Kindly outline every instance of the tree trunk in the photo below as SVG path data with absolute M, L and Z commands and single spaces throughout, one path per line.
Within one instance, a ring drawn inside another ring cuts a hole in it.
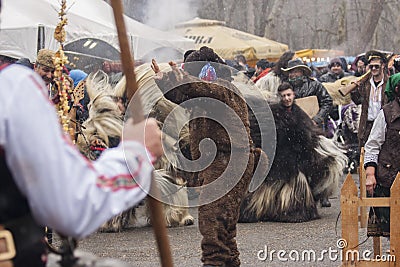
M 223 21 L 225 21 L 225 15 L 224 4 L 224 0 L 217 0 L 217 16 L 218 20 Z
M 273 2 L 271 11 L 268 16 L 266 22 L 264 34 L 264 37 L 274 40 L 278 39 L 277 38 L 277 28 L 276 30 L 277 22 L 277 18 L 281 16 L 279 15 L 282 14 L 283 6 L 284 8 L 284 2 L 286 1 L 278 0 L 274 0 Z
M 256 18 L 256 25 L 255 34 L 259 36 L 264 36 L 265 27 L 265 23 L 266 21 L 265 17 L 267 14 L 267 9 L 269 1 L 270 0 L 260 0 L 254 5 L 258 8 L 255 10 Z
M 339 9 L 339 14 L 338 33 L 338 45 L 341 45 L 347 41 L 347 30 L 346 19 L 347 15 L 346 4 L 343 0 Z
M 229 11 L 225 13 L 225 20 L 227 24 L 230 24 L 230 22 L 235 20 L 236 17 L 234 16 L 235 12 L 237 6 L 241 4 L 241 0 L 235 0 L 231 3 L 231 7 Z
M 255 33 L 255 15 L 254 4 L 253 0 L 249 0 L 248 2 L 247 0 L 247 12 L 246 16 L 247 24 L 247 32 L 253 34 Z
M 359 53 L 366 51 L 373 38 L 376 29 L 385 3 L 385 0 L 375 0 L 371 2 L 371 5 L 369 11 L 366 17 L 365 16 L 365 21 L 364 25 L 361 30 L 358 40 L 356 48 L 356 50 L 357 48 Z

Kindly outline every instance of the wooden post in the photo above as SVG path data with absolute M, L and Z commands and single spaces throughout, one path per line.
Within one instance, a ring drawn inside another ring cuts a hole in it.
M 392 185 L 390 197 L 370 198 L 364 198 L 358 197 L 356 185 L 350 174 L 348 174 L 343 185 L 341 192 L 342 231 L 342 238 L 347 242 L 347 246 L 342 249 L 342 267 L 348 267 L 352 266 L 361 267 L 395 267 L 400 265 L 395 263 L 400 260 L 400 229 L 397 225 L 400 218 L 400 171 L 397 175 L 395 180 Z M 374 237 L 374 257 L 380 255 L 381 257 L 376 259 L 382 259 L 376 261 L 371 258 L 370 260 L 364 260 L 361 258 L 357 261 L 347 261 L 350 260 L 346 256 L 349 250 L 353 252 L 348 254 L 351 255 L 356 251 L 358 252 L 358 218 L 357 211 L 359 207 L 369 207 L 390 207 L 390 213 L 391 217 L 390 222 L 390 254 L 381 254 L 381 248 L 380 237 Z
M 379 256 L 377 255 L 382 255 L 382 251 L 381 238 L 380 236 L 374 236 L 373 239 L 373 247 L 374 257 Z
M 400 229 L 398 225 L 399 221 L 400 209 L 400 171 L 396 177 L 391 187 L 390 204 L 390 217 L 391 215 L 390 224 L 390 255 L 395 257 L 395 261 L 400 261 Z M 396 266 L 394 261 L 392 266 Z
M 361 199 L 366 198 L 366 176 L 364 168 L 364 147 L 362 147 L 361 150 L 360 156 L 359 173 L 360 193 L 360 197 Z M 367 226 L 368 213 L 367 211 L 368 207 L 360 207 L 360 228 L 366 228 Z
M 342 223 L 342 237 L 347 244 L 342 251 L 343 266 L 351 266 L 353 263 L 346 261 L 347 250 L 356 250 L 357 248 L 359 236 L 358 235 L 358 191 L 355 183 L 350 173 L 349 173 L 346 178 L 341 191 L 341 195 L 340 199 L 341 201 Z

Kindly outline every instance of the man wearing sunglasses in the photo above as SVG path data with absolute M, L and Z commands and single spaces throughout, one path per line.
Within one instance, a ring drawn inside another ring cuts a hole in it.
M 358 134 L 359 144 L 359 148 L 363 147 L 368 138 L 374 121 L 383 105 L 387 103 L 387 98 L 384 92 L 388 78 L 387 67 L 386 68 L 387 61 L 386 56 L 382 53 L 375 50 L 371 50 L 366 53 L 367 64 L 367 69 L 371 70 L 370 78 L 363 83 L 359 84 L 358 88 L 351 93 L 351 98 L 356 105 L 361 104 L 362 108 L 360 119 Z

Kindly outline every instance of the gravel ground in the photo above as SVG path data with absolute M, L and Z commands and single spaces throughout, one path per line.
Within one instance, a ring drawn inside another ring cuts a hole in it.
M 241 256 L 242 266 L 340 266 L 339 254 L 337 246 L 337 242 L 340 237 L 341 231 L 340 219 L 337 220 L 340 210 L 339 196 L 335 196 L 331 199 L 332 207 L 319 209 L 321 219 L 303 223 L 283 223 L 267 222 L 238 224 L 238 233 L 237 240 Z M 144 225 L 145 220 L 138 211 L 138 225 L 119 233 L 96 233 L 79 243 L 79 250 L 90 252 L 100 257 L 109 257 L 119 259 L 133 266 L 140 266 L 147 267 L 160 266 L 156 245 L 153 235 L 152 228 Z M 197 209 L 191 208 L 191 214 L 196 218 L 195 225 L 168 229 L 169 238 L 175 266 L 201 266 L 200 258 L 201 254 L 200 244 L 201 238 L 197 224 Z M 360 246 L 360 252 L 367 249 L 372 250 L 372 238 Z M 363 242 L 366 238 L 366 229 L 359 229 L 359 243 Z M 277 252 L 271 252 L 276 251 L 283 250 L 287 253 L 283 256 L 287 261 L 278 260 Z M 302 253 L 315 252 L 316 257 L 311 257 L 311 261 L 306 255 L 305 260 L 301 260 Z M 388 241 L 382 237 L 383 250 L 388 249 Z M 297 252 L 300 256 L 298 261 L 289 259 L 289 255 L 295 258 Z M 328 253 L 323 254 L 324 250 L 331 251 L 330 257 Z M 322 261 L 318 260 L 323 253 Z

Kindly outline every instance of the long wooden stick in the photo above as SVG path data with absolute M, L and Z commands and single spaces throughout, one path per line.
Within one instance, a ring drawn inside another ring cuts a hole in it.
M 152 224 L 159 251 L 161 262 L 161 266 L 166 267 L 172 267 L 173 265 L 171 252 L 165 222 L 162 205 L 157 199 L 160 199 L 160 192 L 156 184 L 153 173 L 150 191 L 148 198 L 148 203 L 150 210 L 150 220 Z M 111 0 L 111 5 L 113 9 L 114 16 L 117 30 L 121 53 L 121 61 L 126 80 L 126 95 L 128 100 L 131 100 L 134 94 L 137 93 L 138 87 L 134 71 L 134 64 L 132 55 L 130 51 L 125 24 L 123 16 L 123 8 L 121 0 Z M 140 101 L 135 101 L 135 105 L 128 105 L 128 110 L 131 114 L 135 123 L 142 121 L 144 118 L 142 108 Z

